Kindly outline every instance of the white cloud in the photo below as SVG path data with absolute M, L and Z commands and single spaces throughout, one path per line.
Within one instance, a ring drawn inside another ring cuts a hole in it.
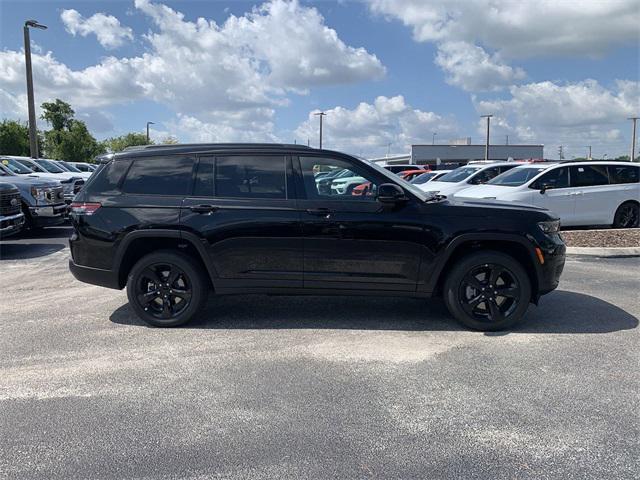
M 509 66 L 504 61 L 534 57 L 575 56 L 599 57 L 613 47 L 623 45 L 637 45 L 639 40 L 640 9 L 636 0 L 517 0 L 368 0 L 372 11 L 392 19 L 396 19 L 412 29 L 415 41 L 435 43 L 438 47 L 436 62 L 446 73 L 448 83 L 470 91 L 496 90 L 517 83 L 527 75 L 522 69 Z M 496 52 L 490 56 L 487 51 Z
M 445 42 L 439 46 L 435 62 L 439 66 L 447 73 L 446 83 L 460 87 L 468 91 L 484 91 L 497 90 L 510 85 L 526 77 L 524 70 L 503 64 L 498 55 L 489 55 L 483 48 L 464 42 Z
M 323 137 L 323 147 L 365 155 L 385 155 L 390 142 L 392 151 L 406 153 L 412 143 L 431 142 L 433 132 L 437 132 L 441 138 L 456 136 L 456 126 L 452 119 L 443 117 L 435 113 L 414 109 L 406 103 L 403 96 L 399 95 L 394 97 L 378 96 L 372 104 L 361 102 L 354 110 L 339 106 L 325 111 Z M 311 139 L 311 145 L 317 145 L 318 133 L 318 117 L 314 115 L 317 111 L 309 112 L 308 119 L 295 130 L 295 135 L 300 143 L 306 143 L 307 139 Z
M 61 14 L 61 19 L 64 24 L 66 31 L 75 36 L 77 34 L 85 37 L 91 34 L 95 34 L 99 43 L 108 50 L 122 46 L 126 40 L 133 40 L 133 33 L 131 28 L 122 26 L 117 18 L 113 16 L 101 13 L 97 13 L 87 18 L 83 17 L 79 12 L 74 9 L 64 9 Z
M 612 47 L 624 44 L 637 44 L 640 15 L 637 0 L 568 0 L 429 0 L 369 0 L 373 11 L 399 20 L 412 29 L 416 41 L 432 42 L 463 41 L 479 44 L 499 52 L 506 58 L 521 58 L 539 56 L 573 55 L 596 56 L 602 54 Z
M 110 56 L 87 68 L 74 70 L 58 60 L 51 52 L 33 55 L 34 76 L 37 103 L 56 97 L 71 103 L 74 108 L 94 108 L 126 103 L 142 99 L 155 101 L 172 109 L 178 116 L 177 126 L 186 124 L 190 118 L 202 122 L 191 126 L 201 128 L 207 137 L 233 140 L 254 135 L 262 138 L 264 128 L 273 129 L 274 107 L 288 104 L 290 94 L 299 94 L 314 86 L 364 81 L 384 76 L 385 69 L 377 58 L 363 49 L 346 45 L 333 30 L 326 26 L 317 9 L 300 5 L 298 1 L 272 0 L 240 17 L 232 15 L 222 24 L 202 18 L 188 22 L 183 14 L 164 5 L 144 0 L 135 0 L 137 11 L 151 18 L 154 28 L 145 35 L 149 48 L 144 54 L 131 58 Z M 6 50 L 0 53 L 0 77 L 1 101 L 15 114 L 23 114 L 21 97 L 24 93 L 24 62 L 22 52 Z M 94 16 L 68 24 L 85 25 Z
M 580 82 L 560 85 L 549 81 L 510 87 L 510 99 L 474 101 L 478 113 L 496 115 L 492 120 L 492 138 L 499 138 L 508 133 L 514 141 L 542 143 L 549 145 L 562 145 L 576 152 L 576 155 L 584 155 L 584 145 L 593 145 L 604 151 L 624 152 L 627 136 L 620 131 L 627 126 L 626 118 L 640 111 L 640 82 L 628 81 L 617 81 L 613 89 L 607 89 L 594 80 L 587 80 Z M 478 123 L 478 134 L 483 133 L 485 124 L 484 121 Z M 552 150 L 547 149 L 547 154 L 553 154 Z

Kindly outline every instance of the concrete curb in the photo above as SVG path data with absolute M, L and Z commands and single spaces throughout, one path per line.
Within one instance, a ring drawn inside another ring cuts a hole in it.
M 577 256 L 608 257 L 633 257 L 640 256 L 640 247 L 567 247 L 566 255 Z

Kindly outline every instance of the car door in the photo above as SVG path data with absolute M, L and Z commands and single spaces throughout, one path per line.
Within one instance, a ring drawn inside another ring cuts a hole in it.
M 301 156 L 294 164 L 296 175 L 296 189 L 299 195 L 298 206 L 300 212 L 304 237 L 304 287 L 317 289 L 392 290 L 415 291 L 422 251 L 420 240 L 421 231 L 420 226 L 410 224 L 409 219 L 417 206 L 411 203 L 395 208 L 386 207 L 376 200 L 375 191 L 380 184 L 388 182 L 385 176 L 349 158 L 337 158 L 313 156 Z M 351 171 L 371 184 L 365 195 L 340 194 L 335 190 L 321 190 L 314 178 L 314 172 L 337 167 Z
M 574 189 L 570 188 L 569 177 L 569 168 L 565 166 L 551 169 L 545 173 L 532 183 L 529 188 L 536 191 L 533 197 L 533 203 L 537 206 L 546 208 L 553 212 L 559 216 L 563 225 L 575 225 L 575 202 L 576 196 Z
M 303 283 L 303 243 L 300 219 L 292 193 L 291 162 L 287 155 L 252 154 L 200 156 L 195 176 L 192 195 L 185 199 L 182 206 L 181 223 L 185 231 L 196 235 L 202 239 L 207 248 L 209 260 L 217 276 L 216 288 L 223 289 L 267 288 L 278 287 L 301 288 Z
M 615 191 L 617 187 L 609 184 L 608 174 L 606 165 L 578 165 L 570 167 L 570 184 L 576 198 L 575 213 L 576 225 L 599 225 L 611 223 L 612 213 L 617 206 Z

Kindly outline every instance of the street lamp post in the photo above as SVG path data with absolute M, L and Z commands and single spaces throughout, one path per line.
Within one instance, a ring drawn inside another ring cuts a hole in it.
M 327 115 L 325 112 L 316 112 L 318 113 L 314 113 L 314 115 L 319 116 L 319 122 L 320 120 L 319 127 L 319 148 L 322 149 L 323 139 L 323 117 Z
M 35 20 L 27 20 L 24 25 L 24 45 L 25 57 L 26 75 L 27 89 L 28 105 L 29 127 L 30 154 L 32 158 L 38 158 L 39 156 L 37 140 L 37 132 L 35 111 L 31 56 L 29 27 L 45 30 L 47 26 L 40 24 Z
M 481 115 L 481 118 L 486 118 L 487 120 L 486 136 L 485 153 L 485 161 L 489 161 L 489 154 L 490 132 L 490 118 L 494 115 L 488 114 L 490 115 Z
M 634 161 L 635 157 L 636 137 L 636 124 L 639 117 L 632 117 L 628 118 L 628 120 L 632 120 L 633 125 L 632 130 L 632 137 L 631 150 L 630 161 Z
M 149 125 L 156 124 L 153 122 L 150 121 L 146 122 L 146 139 L 148 145 L 150 141 L 150 134 Z
M 435 145 L 435 138 L 437 134 L 437 132 L 434 132 L 432 135 L 432 145 Z
M 590 144 L 589 146 L 585 146 L 589 149 L 588 157 L 587 158 L 588 160 L 592 160 L 592 147 Z

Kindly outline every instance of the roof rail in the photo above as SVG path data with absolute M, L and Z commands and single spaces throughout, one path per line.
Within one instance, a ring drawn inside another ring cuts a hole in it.
M 152 144 L 126 147 L 123 151 L 133 151 L 151 149 L 190 148 L 188 147 L 209 148 L 244 148 L 248 147 L 265 148 L 271 147 L 274 148 L 285 148 L 308 149 L 312 148 L 306 145 L 296 144 L 260 143 L 188 143 L 186 144 L 162 144 L 156 145 Z

